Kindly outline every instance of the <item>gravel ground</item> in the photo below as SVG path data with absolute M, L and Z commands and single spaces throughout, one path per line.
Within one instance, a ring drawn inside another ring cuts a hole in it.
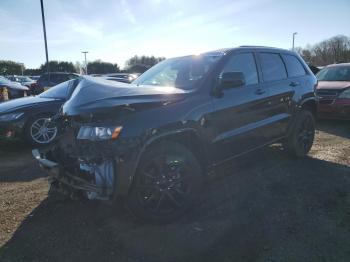
M 350 122 L 322 121 L 318 125 L 316 140 L 309 157 L 302 159 L 291 159 L 276 145 L 243 157 L 217 170 L 209 180 L 196 207 L 183 218 L 173 224 L 158 226 L 145 225 L 135 221 L 121 206 L 110 206 L 92 201 L 88 202 L 68 201 L 47 196 L 47 179 L 30 155 L 30 149 L 20 142 L 0 143 L 0 261 L 260 261 L 350 261 Z

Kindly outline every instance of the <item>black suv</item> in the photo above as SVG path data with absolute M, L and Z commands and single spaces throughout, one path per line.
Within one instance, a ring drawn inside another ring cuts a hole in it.
M 316 106 L 314 92 L 317 81 L 307 65 L 296 53 L 280 49 L 261 47 L 241 47 L 210 52 L 195 56 L 187 56 L 165 60 L 151 68 L 131 84 L 124 84 L 91 77 L 82 77 L 70 99 L 63 106 L 59 119 L 62 127 L 62 135 L 54 145 L 47 149 L 33 150 L 33 154 L 44 168 L 51 174 L 51 188 L 53 192 L 57 190 L 73 196 L 82 196 L 92 199 L 114 201 L 121 196 L 126 202 L 132 213 L 145 220 L 155 222 L 169 221 L 181 215 L 193 204 L 202 184 L 203 177 L 212 167 L 261 147 L 278 142 L 282 142 L 286 150 L 295 156 L 302 157 L 306 155 L 312 146 L 315 132 L 314 121 Z
M 35 89 L 34 94 L 36 95 L 46 90 L 46 89 L 59 84 L 66 81 L 78 78 L 80 76 L 79 75 L 74 73 L 56 72 L 51 72 L 50 74 L 46 73 L 42 74 L 37 81 L 37 85 Z

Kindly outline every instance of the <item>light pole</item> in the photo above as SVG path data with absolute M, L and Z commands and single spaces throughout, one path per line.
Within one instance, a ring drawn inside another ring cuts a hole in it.
M 40 0 L 41 6 L 42 22 L 43 26 L 44 38 L 45 45 L 46 59 L 46 66 L 49 80 L 50 80 L 50 76 L 49 61 L 48 55 L 47 40 L 46 33 L 45 18 L 44 11 L 43 0 Z
M 292 49 L 294 52 L 295 42 L 295 36 L 299 33 L 295 32 L 293 34 L 293 38 Z
M 85 74 L 87 75 L 88 74 L 87 69 L 87 64 L 86 53 L 87 55 L 88 51 L 82 51 L 83 55 L 84 53 L 85 61 Z

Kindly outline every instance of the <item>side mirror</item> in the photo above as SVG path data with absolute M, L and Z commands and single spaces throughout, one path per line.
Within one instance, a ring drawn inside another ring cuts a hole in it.
M 219 79 L 218 87 L 222 90 L 222 89 L 226 89 L 238 87 L 246 85 L 245 84 L 245 78 L 243 73 L 241 72 L 224 72 Z

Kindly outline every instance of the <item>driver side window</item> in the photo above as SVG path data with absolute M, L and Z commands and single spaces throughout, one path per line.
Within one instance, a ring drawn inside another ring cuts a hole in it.
M 242 72 L 245 78 L 245 85 L 249 85 L 258 84 L 258 77 L 255 59 L 252 53 L 242 53 L 240 54 L 236 54 L 232 56 L 231 57 L 224 67 L 224 68 L 221 73 L 221 74 L 227 72 Z

